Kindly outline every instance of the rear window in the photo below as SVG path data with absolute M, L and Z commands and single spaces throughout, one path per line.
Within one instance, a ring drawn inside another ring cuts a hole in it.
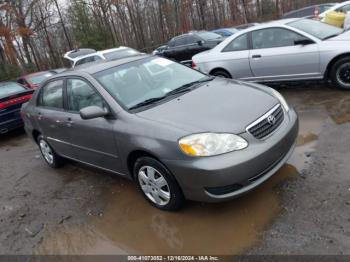
M 126 57 L 135 55 L 139 53 L 139 52 L 133 49 L 125 49 L 121 50 L 105 53 L 103 55 L 106 59 L 110 60 L 119 59 Z
M 12 83 L 6 83 L 0 84 L 0 97 L 3 97 L 18 93 L 27 90 L 24 87 L 18 84 L 14 83 L 10 82 Z
M 41 83 L 46 79 L 54 75 L 54 73 L 48 72 L 45 73 L 33 76 L 28 78 L 28 81 L 32 83 L 32 84 L 36 84 L 37 85 Z
M 197 32 L 197 35 L 203 39 L 206 40 L 211 40 L 221 38 L 221 35 L 211 32 Z

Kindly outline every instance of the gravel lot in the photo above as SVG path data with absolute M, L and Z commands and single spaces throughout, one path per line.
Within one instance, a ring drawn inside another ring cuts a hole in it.
M 273 178 L 253 192 L 241 198 L 223 204 L 204 204 L 189 202 L 184 209 L 176 213 L 163 212 L 151 207 L 136 189 L 133 183 L 103 172 L 75 163 L 69 163 L 59 170 L 52 170 L 43 161 L 35 144 L 21 130 L 0 136 L 0 254 L 7 254 L 205 254 L 350 254 L 350 92 L 335 90 L 325 86 L 278 87 L 299 114 L 301 125 L 297 146 L 291 159 Z

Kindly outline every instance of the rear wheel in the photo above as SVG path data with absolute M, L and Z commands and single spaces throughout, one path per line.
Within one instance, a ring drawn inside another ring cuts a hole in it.
M 344 89 L 349 89 L 350 91 L 350 57 L 346 57 L 341 59 L 335 62 L 336 63 L 332 66 L 331 73 L 331 79 L 334 84 L 339 88 Z
M 58 168 L 63 165 L 63 159 L 54 152 L 54 151 L 42 135 L 39 135 L 37 141 L 38 139 L 38 142 L 39 148 L 44 159 L 49 166 L 53 168 Z
M 134 166 L 134 176 L 140 190 L 143 194 L 146 199 L 154 206 L 160 209 L 169 211 L 173 211 L 178 210 L 182 206 L 184 202 L 184 198 L 181 190 L 176 180 L 163 164 L 153 158 L 149 157 L 140 157 L 136 162 Z
M 211 73 L 211 75 L 219 77 L 228 78 L 232 78 L 230 74 L 225 70 L 219 69 L 221 70 L 216 70 Z

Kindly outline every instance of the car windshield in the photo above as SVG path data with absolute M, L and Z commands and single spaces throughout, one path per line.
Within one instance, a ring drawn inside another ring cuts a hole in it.
M 33 76 L 29 77 L 28 80 L 30 82 L 33 84 L 37 84 L 36 85 L 41 83 L 42 82 L 46 79 L 54 75 L 55 74 L 50 72 L 47 72 Z
M 211 32 L 197 32 L 197 35 L 200 37 L 205 40 L 209 40 L 221 38 L 222 36 L 218 34 Z
M 0 83 L 0 98 L 21 92 L 27 89 L 24 88 L 24 87 L 16 83 L 10 82 L 6 83 Z
M 139 54 L 139 52 L 133 49 L 129 48 L 125 49 L 119 50 L 118 51 L 114 51 L 106 53 L 103 54 L 103 55 L 106 59 L 111 60 L 118 59 Z
M 128 109 L 130 109 L 143 102 L 164 97 L 171 92 L 174 93 L 174 91 L 188 84 L 208 78 L 207 76 L 190 68 L 164 58 L 154 57 L 150 58 L 139 60 L 119 66 L 108 69 L 94 74 L 94 76 L 105 89 L 123 106 Z
M 338 35 L 342 33 L 343 29 L 315 20 L 309 19 L 301 19 L 303 20 L 298 20 L 294 22 L 288 23 L 288 25 L 295 28 L 305 32 L 309 34 L 322 40 L 326 40 L 327 39 Z

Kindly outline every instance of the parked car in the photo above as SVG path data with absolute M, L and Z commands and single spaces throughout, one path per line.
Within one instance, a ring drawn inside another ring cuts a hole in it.
M 163 45 L 155 49 L 152 53 L 154 55 L 160 55 L 163 51 L 167 49 L 169 47 L 167 45 Z
M 191 63 L 192 56 L 203 51 L 208 50 L 214 47 L 221 42 L 223 39 L 221 35 L 210 32 L 204 31 L 200 31 L 196 32 L 192 32 L 175 37 L 168 42 L 168 48 L 163 51 L 162 54 L 164 57 L 178 61 L 186 64 Z
M 325 18 L 326 14 L 329 12 L 335 11 L 338 12 L 349 12 L 350 10 L 350 1 L 344 1 L 344 2 L 337 4 L 333 6 L 319 15 L 320 18 Z
M 23 103 L 26 103 L 31 97 L 34 90 L 26 88 L 19 84 L 15 82 L 0 82 L 0 134 L 3 134 L 18 128 L 23 127 L 23 122 L 20 113 L 20 109 Z
M 214 78 L 170 60 L 155 56 L 142 55 L 109 62 L 87 65 L 48 80 L 22 109 L 27 133 L 36 141 L 46 162 L 53 168 L 60 167 L 64 158 L 70 159 L 103 169 L 135 181 L 146 199 L 156 207 L 166 210 L 176 210 L 187 199 L 200 201 L 215 202 L 231 199 L 247 192 L 261 184 L 274 174 L 286 162 L 292 151 L 298 131 L 297 115 L 278 92 L 265 86 L 220 78 Z
M 313 16 L 316 14 L 320 14 L 328 10 L 334 6 L 336 4 L 334 3 L 326 3 L 324 4 L 314 5 L 306 7 L 296 10 L 294 10 L 284 14 L 282 17 L 282 19 L 291 18 L 299 18 Z
M 225 38 L 230 36 L 238 32 L 239 30 L 235 28 L 219 28 L 221 29 L 217 29 L 210 31 L 212 32 L 220 35 Z
M 72 64 L 72 68 L 87 63 L 103 60 L 111 60 L 120 59 L 126 57 L 142 54 L 140 52 L 132 48 L 126 47 L 121 46 L 121 47 L 110 49 L 100 51 L 96 51 L 92 49 L 86 49 L 80 50 L 80 49 L 67 52 L 63 57 L 69 60 L 70 60 Z
M 54 71 L 40 71 L 42 72 L 37 72 L 22 76 L 21 77 L 17 79 L 17 82 L 24 86 L 28 88 L 35 89 L 39 87 L 40 83 L 41 83 L 46 79 L 56 74 Z
M 203 72 L 213 75 L 256 82 L 274 82 L 304 80 L 331 79 L 337 87 L 342 88 L 350 89 L 350 32 L 346 32 L 339 28 L 311 19 L 288 19 L 268 23 L 245 30 L 230 37 L 212 50 L 199 54 L 193 57 L 193 67 Z

